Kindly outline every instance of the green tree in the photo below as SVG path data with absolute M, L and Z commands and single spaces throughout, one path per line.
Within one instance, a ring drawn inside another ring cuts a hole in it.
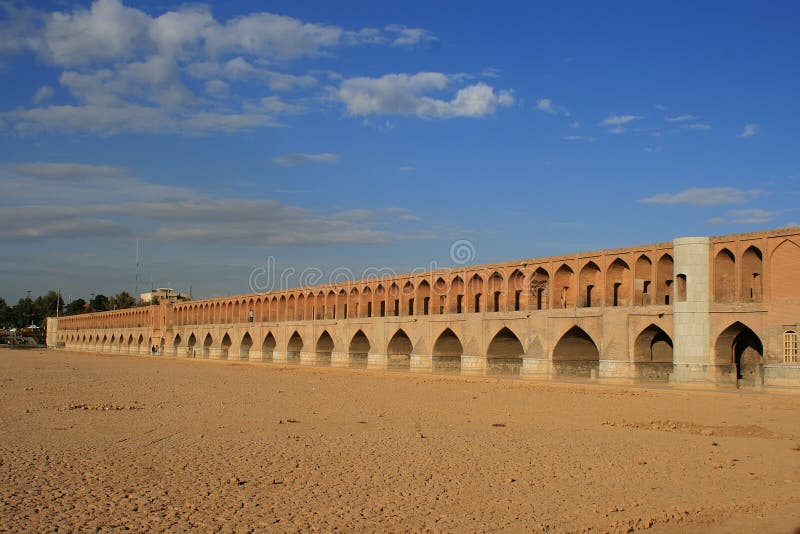
M 88 304 L 83 298 L 79 298 L 72 301 L 66 306 L 65 311 L 65 315 L 74 315 L 79 314 L 86 313 L 88 309 Z
M 127 291 L 123 291 L 110 298 L 110 309 L 123 309 L 132 308 L 136 306 L 136 301 Z
M 18 328 L 22 328 L 31 324 L 35 324 L 37 320 L 37 316 L 35 312 L 33 300 L 28 297 L 26 298 L 21 298 L 11 309 L 11 323 Z
M 60 314 L 64 304 L 63 300 L 56 291 L 51 290 L 46 295 L 38 297 L 33 304 L 36 314 L 40 321 L 44 321 L 44 318 L 49 317 L 56 317 L 58 308 L 58 314 Z
M 106 311 L 110 309 L 110 301 L 108 297 L 102 294 L 98 294 L 89 302 L 91 311 L 98 312 Z
M 0 328 L 5 327 L 11 326 L 12 323 L 11 318 L 11 310 L 4 299 L 0 298 Z

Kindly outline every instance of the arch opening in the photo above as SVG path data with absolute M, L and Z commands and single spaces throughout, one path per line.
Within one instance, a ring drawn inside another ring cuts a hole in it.
M 350 367 L 359 368 L 367 368 L 368 356 L 370 349 L 370 344 L 368 339 L 362 330 L 359 329 L 352 338 L 348 349 L 348 361 Z
M 494 337 L 490 343 L 487 350 L 487 371 L 491 374 L 502 374 L 519 375 L 522 367 L 522 360 L 524 353 L 524 348 L 518 337 L 508 327 L 503 327 Z
M 556 375 L 589 377 L 599 368 L 599 351 L 591 336 L 578 326 L 574 326 L 560 338 L 553 351 L 553 365 Z
M 239 359 L 245 361 L 249 360 L 250 350 L 252 349 L 253 343 L 252 337 L 250 336 L 249 332 L 246 332 L 243 337 L 240 343 L 239 348 Z
M 334 343 L 333 339 L 326 329 L 318 339 L 315 347 L 316 361 L 318 365 L 330 365 L 331 361 L 332 353 L 334 349 Z
M 432 370 L 435 372 L 460 372 L 461 366 L 461 357 L 463 353 L 463 347 L 461 342 L 458 337 L 450 328 L 446 328 L 439 336 L 434 345 L 432 353 Z
M 732 252 L 725 247 L 716 255 L 714 266 L 714 291 L 715 301 L 720 302 L 733 302 L 735 299 L 735 258 Z
M 213 338 L 209 332 L 204 339 L 203 343 L 202 352 L 202 358 L 208 359 L 210 355 L 210 350 L 213 344 Z
M 641 332 L 634 342 L 634 366 L 637 377 L 644 380 L 651 380 L 665 382 L 669 380 L 669 375 L 672 371 L 673 359 L 673 343 L 669 335 L 657 325 L 651 324 Z
M 263 341 L 261 346 L 262 352 L 262 361 L 272 362 L 274 359 L 274 351 L 277 345 L 276 340 L 272 333 L 268 332 Z
M 760 385 L 762 378 L 763 345 L 759 337 L 748 327 L 740 322 L 736 322 L 724 330 L 717 339 L 715 346 L 715 364 L 720 365 L 731 365 L 732 370 L 739 385 Z
M 302 338 L 299 333 L 295 331 L 290 338 L 287 345 L 287 363 L 299 363 L 300 359 L 300 353 L 303 347 L 303 342 Z
M 220 346 L 220 353 L 219 355 L 220 359 L 228 359 L 229 355 L 229 350 L 232 344 L 232 341 L 228 333 L 226 333 L 221 341 Z
M 413 349 L 413 345 L 409 337 L 402 329 L 399 329 L 391 338 L 387 346 L 387 367 L 392 368 L 410 368 L 410 359 Z

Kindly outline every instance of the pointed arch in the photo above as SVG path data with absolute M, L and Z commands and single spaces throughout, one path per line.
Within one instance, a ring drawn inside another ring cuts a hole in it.
M 505 295 L 505 290 L 504 285 L 505 281 L 503 276 L 498 271 L 494 271 L 490 276 L 487 282 L 487 288 L 486 311 L 491 312 L 495 312 L 506 311 L 507 307 Z
M 606 306 L 626 306 L 630 305 L 631 293 L 631 273 L 629 265 L 622 258 L 616 258 L 608 267 L 606 273 Z
M 653 294 L 654 287 L 652 282 L 653 264 L 649 257 L 645 254 L 641 254 L 636 261 L 634 269 L 634 305 L 650 305 L 654 303 Z
M 599 367 L 599 351 L 596 344 L 589 334 L 576 325 L 569 329 L 558 341 L 553 351 L 554 369 L 557 375 L 567 375 L 588 377 Z
M 177 333 L 174 338 L 173 341 L 173 348 L 174 346 L 177 350 L 181 345 L 182 341 L 181 337 L 179 333 Z
M 485 302 L 484 293 L 485 291 L 483 278 L 478 273 L 474 273 L 469 281 L 468 288 L 469 296 L 468 301 L 469 311 L 473 313 L 478 313 L 484 311 L 484 300 Z
M 296 320 L 296 299 L 294 294 L 290 294 L 287 301 L 287 306 L 286 319 L 290 321 Z
M 387 356 L 387 366 L 392 367 L 401 367 L 405 368 L 410 367 L 410 357 L 413 350 L 413 345 L 409 337 L 402 328 L 397 330 L 388 343 L 386 352 Z
M 268 332 L 263 341 L 261 346 L 262 356 L 262 361 L 267 361 L 272 362 L 274 359 L 274 352 L 276 348 L 277 344 L 274 335 L 270 332 Z
M 457 335 L 449 328 L 445 328 L 437 338 L 434 344 L 432 352 L 432 367 L 434 371 L 460 371 L 461 363 L 461 357 L 463 353 L 463 345 Z
M 514 270 L 509 277 L 508 281 L 507 304 L 509 311 L 520 311 L 528 309 L 528 303 L 526 298 L 527 294 L 524 290 L 525 282 L 525 277 L 523 272 L 519 269 L 514 269 Z
M 577 291 L 574 280 L 574 272 L 569 265 L 563 264 L 556 272 L 554 276 L 552 300 L 552 306 L 555 308 L 567 308 L 575 306 L 575 295 Z
M 360 328 L 354 335 L 351 340 L 348 348 L 349 362 L 350 366 L 362 368 L 367 366 L 369 352 L 371 347 L 368 338 Z
M 220 359 L 228 359 L 229 355 L 229 350 L 232 344 L 231 336 L 226 332 L 223 337 L 220 343 Z
M 249 332 L 245 332 L 239 345 L 239 360 L 249 360 L 250 351 L 253 345 L 253 341 L 251 336 Z
M 674 302 L 673 289 L 674 265 L 674 260 L 670 254 L 665 253 L 658 260 L 656 271 L 656 300 L 655 304 L 662 305 L 670 305 Z
M 581 307 L 596 307 L 601 305 L 600 287 L 601 271 L 598 265 L 593 261 L 588 261 L 580 271 L 579 280 L 579 301 Z
M 330 354 L 334 349 L 334 343 L 333 339 L 327 330 L 324 330 L 318 339 L 316 344 L 315 349 L 319 354 L 320 352 Z
M 779 244 L 773 251 L 770 258 L 770 277 L 771 281 L 769 298 L 771 302 L 780 303 L 782 309 L 791 308 L 790 312 L 796 314 L 800 298 L 800 286 L 797 282 L 798 276 L 798 267 L 800 263 L 800 246 L 792 240 L 786 239 Z
M 737 321 L 721 332 L 717 338 L 715 345 L 715 363 L 719 365 L 732 364 L 738 380 L 751 381 L 756 380 L 761 374 L 761 367 L 763 356 L 763 344 L 758 335 L 749 327 L 741 322 Z
M 760 249 L 753 245 L 748 247 L 742 255 L 741 262 L 741 280 L 740 284 L 741 292 L 741 300 L 745 302 L 759 302 L 762 300 L 763 280 L 763 255 Z
M 416 314 L 426 316 L 431 313 L 431 287 L 427 280 L 423 280 L 418 285 L 416 289 L 417 310 Z
M 671 338 L 665 331 L 655 324 L 649 324 L 637 337 L 634 343 L 634 362 L 673 363 L 673 343 Z
M 465 294 L 465 285 L 463 279 L 457 275 L 452 280 L 450 283 L 450 292 L 448 299 L 450 303 L 449 308 L 449 313 L 453 313 L 460 314 L 465 312 L 465 306 L 464 302 Z
M 502 327 L 492 339 L 487 349 L 487 369 L 490 374 L 505 374 L 516 375 L 520 374 L 524 352 L 523 346 L 519 339 L 513 331 L 507 327 Z
M 207 333 L 203 341 L 202 351 L 201 356 L 205 359 L 209 358 L 211 348 L 213 344 L 213 338 L 211 333 Z
M 300 358 L 300 353 L 302 350 L 304 345 L 303 340 L 298 331 L 294 331 L 287 344 L 287 361 L 292 363 L 299 362 Z
M 714 263 L 714 291 L 715 301 L 720 302 L 733 302 L 735 299 L 735 283 L 736 261 L 734 254 L 727 248 L 724 248 L 717 253 Z

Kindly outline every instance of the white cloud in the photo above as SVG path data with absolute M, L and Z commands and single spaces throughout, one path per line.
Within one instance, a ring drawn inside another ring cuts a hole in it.
M 581 142 L 589 142 L 591 143 L 596 142 L 597 139 L 595 137 L 591 137 L 578 135 L 568 135 L 561 138 L 566 141 Z
M 418 220 L 410 209 L 396 207 L 344 210 L 329 212 L 305 208 L 267 199 L 218 198 L 189 189 L 153 184 L 131 177 L 121 168 L 81 163 L 52 163 L 37 162 L 10 164 L 0 167 L 0 200 L 14 199 L 15 205 L 4 204 L 0 212 L 0 240 L 87 239 L 129 239 L 135 236 L 155 241 L 174 242 L 233 243 L 248 245 L 314 245 L 386 243 L 394 240 L 423 238 L 425 234 L 405 232 L 400 224 Z
M 570 117 L 570 113 L 567 109 L 562 106 L 556 106 L 551 99 L 547 98 L 541 98 L 536 101 L 537 109 L 544 112 L 551 114 L 557 114 L 561 115 L 565 117 Z
M 696 116 L 689 114 L 680 115 L 669 117 L 664 117 L 665 122 L 682 122 L 696 120 L 697 118 Z
M 664 111 L 668 108 L 665 105 L 661 104 L 656 104 L 654 105 L 655 109 L 656 109 L 660 111 Z
M 742 132 L 738 137 L 745 138 L 755 136 L 758 132 L 759 128 L 760 128 L 758 124 L 754 123 L 750 123 L 745 125 Z
M 629 123 L 633 121 L 639 120 L 643 118 L 642 116 L 627 114 L 629 115 L 614 115 L 610 116 L 600 123 L 605 126 L 621 126 Z
M 215 98 L 222 99 L 226 98 L 230 92 L 230 86 L 226 82 L 219 80 L 211 80 L 205 83 L 205 90 L 208 95 Z
M 708 206 L 743 203 L 760 196 L 763 192 L 759 190 L 745 190 L 728 187 L 710 187 L 708 188 L 689 188 L 677 193 L 663 193 L 642 199 L 637 201 L 641 203 L 649 203 L 669 205 L 677 205 Z
M 277 163 L 284 166 L 298 166 L 307 163 L 323 163 L 328 164 L 337 163 L 340 158 L 340 154 L 330 153 L 291 153 L 279 157 L 274 160 Z
M 687 129 L 700 130 L 707 131 L 712 129 L 712 126 L 710 124 L 702 123 L 693 123 L 691 124 L 687 124 L 683 126 L 683 127 Z
M 770 211 L 758 208 L 749 208 L 751 209 L 733 210 L 728 213 L 731 217 L 731 222 L 737 224 L 764 224 L 773 220 L 781 212 L 777 211 Z
M 416 167 L 410 165 L 406 165 L 399 167 L 399 169 L 402 172 L 413 172 L 417 170 Z
M 429 93 L 444 91 L 453 81 L 452 77 L 438 72 L 422 72 L 415 74 L 388 74 L 377 78 L 357 77 L 343 80 L 335 96 L 345 104 L 348 114 L 355 116 L 382 115 L 399 114 L 416 116 L 422 118 L 480 117 L 492 114 L 500 107 L 512 106 L 515 100 L 511 91 L 502 90 L 497 92 L 490 86 L 482 82 L 459 89 L 451 100 L 432 98 Z
M 438 40 L 430 31 L 420 28 L 412 28 L 402 25 L 389 25 L 384 29 L 391 34 L 395 34 L 394 38 L 390 38 L 392 46 L 415 46 L 421 43 Z
M 426 29 L 394 25 L 378 28 L 346 29 L 338 26 L 305 21 L 292 17 L 264 12 L 251 13 L 224 21 L 215 20 L 208 5 L 187 5 L 155 16 L 117 0 L 94 0 L 88 7 L 78 5 L 52 12 L 22 8 L 0 1 L 0 10 L 5 11 L 7 21 L 0 21 L 0 54 L 31 50 L 42 60 L 63 69 L 58 81 L 76 101 L 56 106 L 44 106 L 53 96 L 53 87 L 43 86 L 33 98 L 34 107 L 0 112 L 0 122 L 24 134 L 46 130 L 107 134 L 164 130 L 193 135 L 279 125 L 269 113 L 285 114 L 299 110 L 268 93 L 307 90 L 318 86 L 316 77 L 307 73 L 280 72 L 271 66 L 279 64 L 285 68 L 292 59 L 327 55 L 337 48 L 370 45 L 410 47 L 437 39 Z M 453 104 L 466 115 L 482 100 L 469 91 Z M 237 93 L 240 84 L 261 81 L 263 93 L 257 97 L 241 98 Z M 493 95 L 495 107 L 508 101 L 509 95 Z M 201 79 L 203 83 L 186 85 L 185 76 Z M 260 98 L 263 105 L 254 111 Z
M 53 98 L 54 92 L 53 88 L 49 86 L 42 86 L 37 89 L 33 97 L 32 101 L 37 104 L 40 104 L 49 100 Z

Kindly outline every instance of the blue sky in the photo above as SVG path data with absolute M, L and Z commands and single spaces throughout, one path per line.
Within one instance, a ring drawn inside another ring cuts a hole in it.
M 416 268 L 453 265 L 451 243 L 468 239 L 474 248 L 473 264 L 671 240 L 677 236 L 737 233 L 786 226 L 800 222 L 795 206 L 800 191 L 798 75 L 800 5 L 795 2 L 460 2 L 431 9 L 431 2 L 281 2 L 233 0 L 216 4 L 98 0 L 94 2 L 1 2 L 0 33 L 0 295 L 10 299 L 60 286 L 68 297 L 133 290 L 136 239 L 141 245 L 140 291 L 155 285 L 185 289 L 190 282 L 196 297 L 248 292 L 251 273 L 273 256 L 279 268 L 318 268 L 326 275 L 340 266 L 358 274 L 370 267 L 409 271 Z

